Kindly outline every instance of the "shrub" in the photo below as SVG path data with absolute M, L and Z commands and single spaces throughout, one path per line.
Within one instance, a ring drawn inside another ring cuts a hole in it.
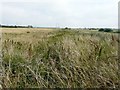
M 104 31 L 104 29 L 102 28 L 100 29 L 98 30 L 100 31 Z
M 68 27 L 65 27 L 65 29 L 68 29 Z
M 71 28 L 65 27 L 65 30 L 71 30 Z
M 112 32 L 113 30 L 108 28 L 104 29 L 102 28 L 98 30 L 101 32 Z
M 30 33 L 28 30 L 27 33 Z
M 112 32 L 114 30 L 108 28 L 103 31 L 105 32 Z

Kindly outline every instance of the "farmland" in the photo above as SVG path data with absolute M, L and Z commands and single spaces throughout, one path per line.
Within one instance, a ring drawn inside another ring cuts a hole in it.
M 110 87 L 114 88 L 118 87 L 119 82 L 118 69 L 118 44 L 120 41 L 117 33 L 110 33 L 94 31 L 86 30 L 71 30 L 53 29 L 27 28 L 3 28 L 2 31 L 2 59 L 3 61 L 2 65 L 4 77 L 2 79 L 2 86 L 11 88 L 15 87 L 20 88 L 24 87 L 28 88 L 32 87 L 33 88 L 103 88 L 101 87 L 110 88 Z

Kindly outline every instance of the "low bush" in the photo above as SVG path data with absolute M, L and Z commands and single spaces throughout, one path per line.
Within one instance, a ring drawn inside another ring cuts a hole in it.
M 113 32 L 113 30 L 108 28 L 104 29 L 102 28 L 98 30 L 101 32 Z
M 104 29 L 102 28 L 100 29 L 98 30 L 100 31 L 104 31 Z
M 108 28 L 103 31 L 105 32 L 112 32 L 114 30 Z

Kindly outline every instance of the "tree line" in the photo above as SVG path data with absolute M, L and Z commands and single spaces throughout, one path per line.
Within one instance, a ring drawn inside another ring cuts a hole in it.
M 0 25 L 0 27 L 5 28 L 33 28 L 33 26 L 32 25 L 24 26 L 11 25 Z

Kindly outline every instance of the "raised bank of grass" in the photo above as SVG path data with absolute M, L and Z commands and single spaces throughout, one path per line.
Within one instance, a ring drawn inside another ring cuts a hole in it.
M 41 34 L 41 32 L 33 33 L 29 32 L 31 33 L 15 34 L 11 33 L 3 35 L 3 46 L 2 48 L 4 75 L 2 82 L 3 87 L 11 88 L 9 87 L 16 88 L 14 87 L 21 88 L 19 87 L 32 88 L 85 88 L 99 88 L 103 87 L 107 88 L 109 87 L 116 88 L 118 85 L 118 79 L 119 81 L 118 74 L 118 44 L 120 41 L 117 36 L 117 34 L 111 33 L 88 32 L 71 30 L 67 31 L 68 30 L 57 30 L 59 31 L 54 31 L 47 33 Z M 24 37 L 21 36 L 27 36 L 25 35 L 30 36 L 29 40 Z M 16 40 L 15 37 L 16 37 L 21 35 L 20 39 Z M 9 37 L 10 35 L 11 39 L 7 39 L 6 37 Z M 32 42 L 28 42 L 31 40 L 33 40 Z

